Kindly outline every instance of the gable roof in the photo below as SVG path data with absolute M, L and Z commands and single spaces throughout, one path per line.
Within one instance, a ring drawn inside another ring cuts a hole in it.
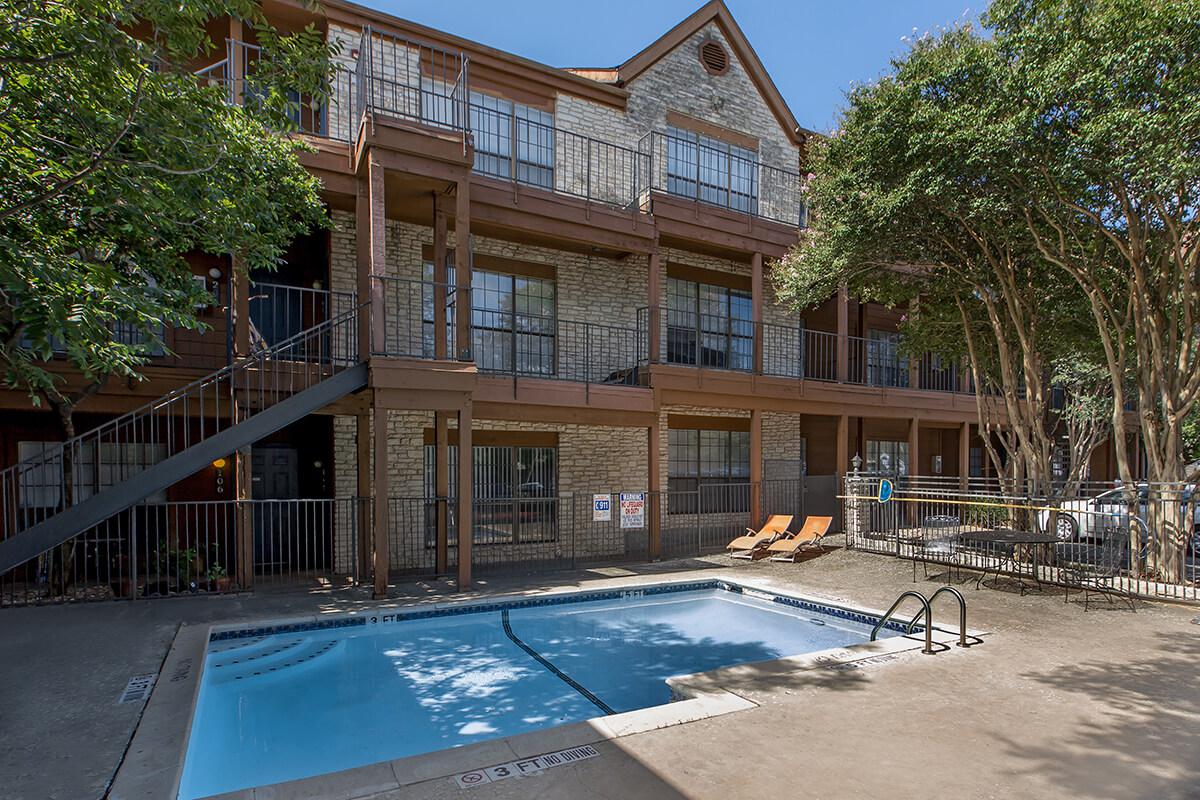
M 805 138 L 815 132 L 801 127 L 753 48 L 736 22 L 723 0 L 711 0 L 638 53 L 616 68 L 616 84 L 622 87 L 710 23 L 717 24 L 725 36 L 735 55 L 783 128 L 797 144 L 802 144 Z

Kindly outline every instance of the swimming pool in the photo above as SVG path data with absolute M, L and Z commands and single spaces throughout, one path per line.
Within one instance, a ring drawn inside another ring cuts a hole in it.
M 351 616 L 313 623 L 219 631 L 209 639 L 179 792 L 181 800 L 325 773 L 670 702 L 669 677 L 850 645 L 868 640 L 874 616 L 784 596 L 750 591 L 726 582 L 708 581 L 388 613 Z M 891 622 L 883 635 L 897 635 L 901 626 Z

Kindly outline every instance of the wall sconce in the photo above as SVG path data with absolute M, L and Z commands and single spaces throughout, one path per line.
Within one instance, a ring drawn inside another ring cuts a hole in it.
M 227 464 L 226 459 L 222 458 L 218 458 L 213 461 L 212 464 L 213 467 L 218 470 L 224 469 Z
M 213 267 L 208 270 L 209 277 L 215 280 L 219 280 L 223 274 L 219 268 Z
M 227 461 L 224 457 L 213 460 L 212 465 L 216 471 L 215 480 L 215 490 L 217 495 L 224 495 L 225 481 L 224 469 L 227 465 Z

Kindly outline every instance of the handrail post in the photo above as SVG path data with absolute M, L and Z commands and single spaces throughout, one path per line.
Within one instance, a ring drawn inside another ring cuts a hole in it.
M 925 646 L 921 653 L 929 655 L 935 654 L 932 645 L 932 614 L 929 600 L 920 593 L 914 590 L 909 590 L 904 592 L 897 598 L 889 609 L 880 618 L 872 630 L 869 641 L 876 641 L 879 632 L 887 622 L 894 614 L 905 599 L 909 597 L 915 597 L 921 602 L 926 619 L 925 630 Z M 911 622 L 907 630 L 911 633 Z

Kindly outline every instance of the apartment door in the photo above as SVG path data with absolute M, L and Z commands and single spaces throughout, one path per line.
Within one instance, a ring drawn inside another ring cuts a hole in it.
M 257 574 L 283 574 L 296 564 L 297 556 L 304 552 L 303 539 L 304 532 L 299 530 L 301 518 L 296 503 L 277 502 L 296 498 L 298 493 L 298 451 L 293 445 L 273 444 L 253 448 L 251 457 L 253 496 L 253 508 L 255 569 Z

